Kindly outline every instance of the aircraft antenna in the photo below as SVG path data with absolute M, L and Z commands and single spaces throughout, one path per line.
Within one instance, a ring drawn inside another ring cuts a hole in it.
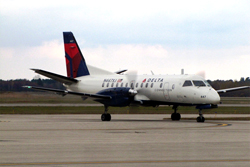
M 184 75 L 184 69 L 181 69 L 181 75 Z

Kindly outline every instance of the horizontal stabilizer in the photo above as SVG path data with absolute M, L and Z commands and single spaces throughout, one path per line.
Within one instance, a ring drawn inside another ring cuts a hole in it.
M 85 97 L 99 98 L 102 99 L 111 99 L 111 96 L 105 95 L 94 94 L 82 93 L 69 91 L 65 90 L 55 89 L 40 87 L 32 86 L 22 86 L 25 88 L 34 89 L 48 91 L 54 92 L 56 93 L 64 96 L 68 94 L 80 96 Z
M 122 69 L 124 70 L 120 70 L 115 72 L 116 74 L 120 74 L 127 71 L 127 69 Z
M 57 74 L 42 70 L 38 69 L 30 69 L 36 72 L 37 73 L 52 79 L 58 81 L 62 83 L 64 83 L 68 85 L 75 83 L 76 83 L 79 81 L 77 80 L 76 79 L 67 77 Z
M 250 87 L 250 86 L 243 86 L 241 87 L 229 88 L 225 89 L 215 90 L 219 93 L 224 93 L 234 91 L 246 89 L 249 89 Z

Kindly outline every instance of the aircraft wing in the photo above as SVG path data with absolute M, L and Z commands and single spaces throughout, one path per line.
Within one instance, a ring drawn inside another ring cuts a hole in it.
M 89 97 L 96 98 L 107 99 L 111 99 L 111 96 L 106 95 L 94 94 L 83 93 L 70 91 L 57 89 L 46 88 L 42 87 L 30 86 L 23 86 L 24 88 L 28 88 L 33 89 L 42 90 L 54 92 L 60 95 L 64 96 L 68 94 L 76 95 L 78 96 Z
M 32 70 L 39 74 L 40 74 L 49 78 L 53 79 L 62 83 L 64 83 L 68 85 L 75 83 L 76 83 L 79 81 L 77 80 L 76 79 L 67 77 L 57 74 L 42 70 L 38 69 L 30 69 Z
M 245 89 L 249 89 L 250 87 L 250 86 L 243 86 L 241 87 L 229 88 L 225 89 L 215 90 L 219 93 L 224 93 L 234 91 Z

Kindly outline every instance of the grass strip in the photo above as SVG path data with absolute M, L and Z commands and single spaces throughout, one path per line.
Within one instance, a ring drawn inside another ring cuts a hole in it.
M 62 106 L 51 107 L 37 106 L 22 106 L 20 107 L 0 107 L 0 114 L 102 114 L 104 111 L 104 107 L 88 106 L 79 107 L 69 106 L 66 107 Z M 173 113 L 173 111 L 172 107 L 160 107 L 156 108 L 150 107 L 109 107 L 109 111 L 107 111 L 111 114 L 169 114 Z M 250 114 L 250 107 L 218 107 L 220 108 L 203 110 L 204 115 L 205 114 Z M 198 114 L 198 110 L 193 107 L 178 107 L 178 112 L 182 114 Z

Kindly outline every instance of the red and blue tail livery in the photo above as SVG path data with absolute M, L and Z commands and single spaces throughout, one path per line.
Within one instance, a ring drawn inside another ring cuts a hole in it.
M 67 77 L 74 78 L 80 77 L 83 76 L 90 75 L 89 71 L 86 64 L 85 60 L 78 45 L 72 32 L 63 32 L 64 41 L 65 53 L 66 63 L 67 73 Z

